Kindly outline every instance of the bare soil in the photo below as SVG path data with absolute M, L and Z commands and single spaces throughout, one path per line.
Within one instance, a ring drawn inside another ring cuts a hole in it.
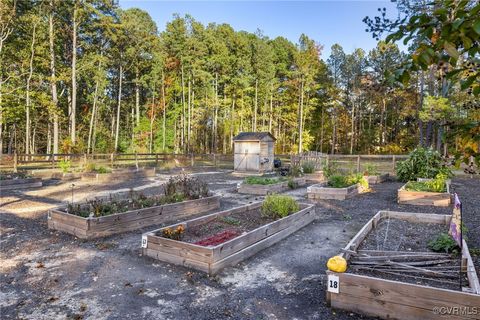
M 232 231 L 240 235 L 242 233 L 251 231 L 259 227 L 274 221 L 274 219 L 261 216 L 261 209 L 256 209 L 238 213 L 229 214 L 227 219 L 224 217 L 219 217 L 214 220 L 207 223 L 187 228 L 183 237 L 182 241 L 192 243 L 226 231 Z
M 439 234 L 448 232 L 448 228 L 444 225 L 428 223 L 414 223 L 402 220 L 394 219 L 382 219 L 375 229 L 372 230 L 360 245 L 359 250 L 373 250 L 390 251 L 415 252 L 434 252 L 428 248 L 428 242 L 435 239 Z M 430 280 L 430 277 L 423 277 L 413 278 L 414 274 L 393 275 L 379 271 L 355 270 L 351 272 L 385 279 L 430 286 L 454 290 L 461 290 L 460 281 L 460 272 L 461 256 L 457 254 L 450 254 L 448 259 L 454 260 L 448 262 L 440 263 L 425 268 L 442 268 L 442 272 L 448 272 L 452 275 L 452 279 L 443 279 L 431 277 L 436 280 Z M 462 278 L 462 285 L 468 284 L 468 280 Z

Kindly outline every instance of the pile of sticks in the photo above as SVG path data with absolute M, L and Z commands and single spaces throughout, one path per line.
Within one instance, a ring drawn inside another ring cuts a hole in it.
M 343 250 L 351 256 L 349 263 L 349 267 L 355 270 L 379 272 L 391 275 L 430 281 L 455 284 L 459 282 L 452 279 L 459 279 L 460 273 L 460 268 L 459 259 L 454 257 L 450 254 L 443 253 L 425 252 L 392 251 L 370 250 L 357 250 L 359 251 Z

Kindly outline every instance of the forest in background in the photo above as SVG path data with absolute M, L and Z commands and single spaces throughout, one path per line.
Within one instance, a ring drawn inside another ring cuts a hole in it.
M 394 41 L 379 41 L 377 47 L 368 52 L 359 48 L 347 54 L 338 43 L 332 47 L 330 57 L 322 56 L 322 44 L 303 33 L 295 44 L 281 36 L 271 40 L 259 30 L 254 33 L 234 30 L 229 24 L 202 24 L 190 16 L 174 15 L 161 32 L 147 12 L 135 8 L 124 10 L 110 0 L 8 0 L 0 2 L 0 149 L 2 153 L 123 152 L 231 153 L 233 136 L 242 131 L 270 131 L 277 139 L 276 152 L 285 154 L 313 150 L 329 153 L 360 154 L 381 153 L 398 154 L 407 152 L 418 145 L 431 146 L 444 153 L 467 149 L 476 154 L 480 143 L 478 88 L 478 51 L 480 26 L 477 22 L 475 1 L 464 1 L 463 12 L 467 14 L 456 28 L 470 28 L 458 35 L 459 42 L 449 39 L 439 29 L 423 30 L 425 22 L 407 42 L 408 52 L 401 52 Z M 412 16 L 437 16 L 438 7 L 420 1 L 406 9 L 405 1 L 399 1 L 399 10 L 411 20 L 385 22 L 385 14 L 380 10 L 381 18 L 366 19 L 367 31 L 379 34 L 390 31 L 388 22 L 401 31 L 401 23 L 412 25 Z M 449 1 L 441 1 L 450 12 L 438 12 L 438 16 L 445 15 L 448 21 L 433 22 L 455 24 L 459 9 Z M 432 48 L 443 40 L 441 50 Z M 422 29 L 428 37 L 420 37 Z

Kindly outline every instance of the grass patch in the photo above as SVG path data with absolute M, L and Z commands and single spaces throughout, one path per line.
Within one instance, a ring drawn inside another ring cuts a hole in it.
M 283 177 L 262 177 L 250 176 L 252 177 L 247 177 L 243 180 L 245 184 L 256 185 L 269 185 L 278 183 L 286 181 L 287 179 Z
M 299 211 L 299 206 L 297 202 L 292 197 L 284 195 L 270 195 L 265 198 L 265 200 L 262 205 L 261 210 L 263 216 L 268 217 L 275 219 L 283 218 L 295 212 Z

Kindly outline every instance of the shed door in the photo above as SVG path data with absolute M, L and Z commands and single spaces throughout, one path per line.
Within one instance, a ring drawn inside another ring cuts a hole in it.
M 259 160 L 260 147 L 258 142 L 236 142 L 235 145 L 235 170 L 244 171 L 259 170 L 258 158 Z

